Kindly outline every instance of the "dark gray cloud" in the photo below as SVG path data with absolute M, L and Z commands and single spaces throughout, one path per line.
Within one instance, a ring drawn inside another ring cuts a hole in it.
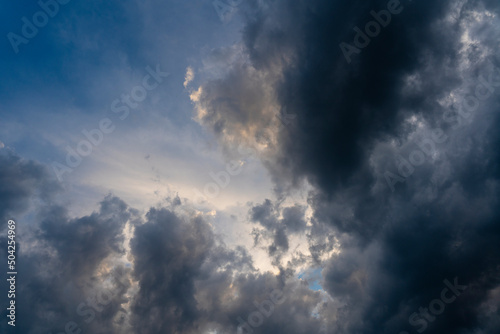
M 252 2 L 245 7 L 247 23 L 243 33 L 243 54 L 224 78 L 205 83 L 196 107 L 206 112 L 200 122 L 213 130 L 223 144 L 230 146 L 235 141 L 262 143 L 259 134 L 270 128 L 277 132 L 259 152 L 279 191 L 305 180 L 314 187 L 308 198 L 313 211 L 309 238 L 311 254 L 317 261 L 338 242 L 342 251 L 329 260 L 323 273 L 325 290 L 340 303 L 332 326 L 337 333 L 398 333 L 405 330 L 411 333 L 426 326 L 425 333 L 498 333 L 498 308 L 500 233 L 498 226 L 499 174 L 499 85 L 500 71 L 492 71 L 493 66 L 499 67 L 498 47 L 499 5 L 491 1 L 401 1 L 402 13 L 393 16 L 390 24 L 347 62 L 339 46 L 340 42 L 353 43 L 355 26 L 362 27 L 373 18 L 369 12 L 387 8 L 388 1 L 284 1 Z M 412 314 L 440 296 L 445 278 L 452 282 L 455 277 L 469 288 L 436 319 L 417 314 L 418 327 L 408 323 Z M 426 153 L 425 161 L 391 190 L 383 176 L 386 171 L 396 172 L 402 161 L 424 142 L 432 138 L 432 131 L 438 129 L 445 138 Z M 251 209 L 251 218 L 267 229 L 277 229 L 278 219 L 271 202 L 266 202 Z M 287 128 L 275 127 L 269 120 L 272 108 L 296 115 L 296 125 Z M 245 108 L 245 102 L 253 96 L 248 87 L 265 87 L 266 92 L 260 100 Z M 482 95 L 480 102 L 470 117 L 462 100 Z M 247 115 L 235 121 L 232 112 Z M 477 88 L 482 79 L 493 83 Z M 214 119 L 226 120 L 215 129 Z M 276 234 L 276 244 L 284 245 L 281 238 Z
M 70 266 L 66 268 L 61 268 L 77 276 L 84 273 L 92 273 L 101 262 L 111 253 L 124 254 L 123 244 L 124 238 L 122 232 L 125 224 L 131 217 L 126 204 L 116 197 L 108 197 L 101 204 L 100 210 L 89 215 L 75 220 L 67 218 L 66 210 L 60 207 L 53 208 L 48 212 L 41 223 L 40 239 L 46 240 L 49 245 L 55 249 L 60 258 L 60 262 Z M 78 236 L 77 241 L 73 236 Z
M 283 209 L 283 223 L 289 231 L 294 232 L 300 232 L 304 230 L 306 226 L 307 222 L 305 220 L 305 212 L 306 208 L 297 204 L 292 207 L 287 207 Z
M 140 289 L 132 307 L 134 318 L 132 319 L 134 328 L 139 332 L 148 333 L 169 331 L 173 333 L 186 331 L 200 315 L 196 305 L 194 280 L 202 274 L 202 266 L 214 243 L 213 236 L 208 226 L 199 218 L 194 219 L 190 224 L 183 224 L 183 220 L 170 211 L 152 209 L 147 216 L 148 222 L 136 228 L 136 232 L 131 244 L 135 260 L 134 276 L 139 282 Z
M 262 203 L 264 204 L 254 206 L 250 211 L 250 216 L 251 221 L 260 223 L 264 228 L 268 229 L 272 229 L 276 228 L 278 223 L 275 215 L 276 215 L 274 206 L 271 200 L 267 199 Z
M 292 333 L 318 332 L 323 323 L 318 317 L 328 308 L 318 292 L 313 291 L 293 277 L 293 269 L 283 270 L 279 276 L 266 272 L 259 272 L 254 266 L 251 254 L 243 246 L 227 247 L 219 236 L 214 234 L 211 226 L 202 216 L 187 213 L 192 211 L 182 205 L 177 197 L 168 200 L 168 208 L 151 208 L 144 218 L 119 198 L 109 195 L 100 202 L 98 209 L 86 216 L 72 218 L 66 209 L 54 203 L 49 204 L 40 202 L 32 208 L 34 214 L 29 218 L 33 231 L 17 238 L 17 269 L 19 273 L 16 284 L 16 333 L 58 333 L 75 328 L 83 333 L 195 333 L 211 330 L 236 334 L 241 319 L 263 333 L 274 333 L 281 327 Z M 24 165 L 37 168 L 40 181 L 27 186 L 26 199 L 35 202 L 51 179 L 45 168 L 32 161 L 25 161 Z M 303 217 L 303 207 L 289 207 L 285 216 L 295 230 Z M 10 180 L 13 186 L 22 185 L 32 174 L 31 168 L 20 168 L 18 177 Z M 126 226 L 135 226 L 130 244 L 130 255 L 126 256 Z M 0 256 L 7 256 L 6 237 L 2 236 Z M 13 329 L 4 322 L 0 322 L 2 332 L 8 333 Z M 0 288 L 7 292 L 6 280 L 2 279 Z M 19 163 L 21 159 L 12 155 L 9 161 Z M 3 303 L 1 316 L 6 317 L 6 308 Z M 27 222 L 17 220 L 18 229 Z
M 213 233 L 211 228 L 201 216 L 185 217 L 167 209 L 151 209 L 144 224 L 137 227 L 131 244 L 135 265 L 133 276 L 137 280 L 139 289 L 133 300 L 132 307 L 132 325 L 135 333 L 149 333 L 165 332 L 174 333 L 197 333 L 201 331 L 214 330 L 231 333 L 237 333 L 238 316 L 247 321 L 249 315 L 258 309 L 254 304 L 269 300 L 273 290 L 279 289 L 287 299 L 286 303 L 273 306 L 273 313 L 255 330 L 264 333 L 271 333 L 283 327 L 284 319 L 290 315 L 298 317 L 287 326 L 288 332 L 297 333 L 307 330 L 315 331 L 319 330 L 320 322 L 312 316 L 313 309 L 322 302 L 318 294 L 292 280 L 288 283 L 285 277 L 281 279 L 268 273 L 258 273 L 253 266 L 252 258 L 244 248 L 228 249 Z
M 69 218 L 64 208 L 54 206 L 44 216 L 36 234 L 36 240 L 17 237 L 17 260 L 16 305 L 16 333 L 59 332 L 64 331 L 68 323 L 73 323 L 85 332 L 119 332 L 117 323 L 125 312 L 124 305 L 127 301 L 125 295 L 129 286 L 128 269 L 116 260 L 123 255 L 123 232 L 125 223 L 134 216 L 126 204 L 115 197 L 110 196 L 101 201 L 99 210 L 90 215 L 75 219 Z M 7 257 L 6 242 L 2 241 L 1 255 Z M 8 333 L 11 327 L 2 321 L 2 332 Z M 17 220 L 18 231 L 24 222 Z M 3 279 L 0 287 L 7 289 Z M 2 311 L 4 318 L 7 311 Z
M 116 332 L 119 314 L 124 314 L 123 306 L 126 302 L 125 294 L 129 286 L 128 269 L 121 263 L 117 261 L 124 253 L 123 245 L 125 224 L 136 219 L 136 211 L 131 209 L 122 201 L 116 197 L 108 196 L 100 203 L 99 209 L 87 216 L 76 218 L 69 217 L 67 209 L 56 204 L 55 195 L 60 190 L 47 168 L 33 161 L 25 160 L 12 153 L 0 155 L 2 192 L 3 199 L 0 208 L 2 215 L 2 224 L 6 224 L 8 219 L 16 220 L 16 269 L 18 273 L 16 283 L 16 328 L 9 326 L 6 321 L 0 322 L 0 332 L 9 334 L 14 328 L 16 333 L 62 332 L 66 325 L 75 323 L 81 330 L 93 332 Z M 0 257 L 7 259 L 7 235 L 2 234 L 0 244 Z M 1 291 L 8 291 L 6 276 L 4 272 L 0 285 Z M 6 320 L 6 298 L 1 301 L 2 310 L 0 314 Z
M 20 214 L 24 213 L 30 208 L 33 197 L 50 204 L 53 196 L 60 188 L 57 183 L 50 179 L 47 170 L 41 165 L 33 161 L 22 159 L 13 153 L 2 150 L 0 154 L 0 184 L 2 185 L 0 189 L 0 232 L 6 227 L 8 219 L 14 219 Z
M 280 268 L 281 264 L 281 256 L 289 250 L 289 235 L 296 234 L 305 232 L 307 223 L 305 217 L 306 207 L 296 204 L 290 207 L 283 207 L 279 202 L 273 203 L 270 199 L 265 199 L 263 203 L 253 206 L 249 211 L 249 217 L 251 222 L 258 223 L 262 228 L 254 228 L 252 234 L 254 237 L 254 245 L 256 246 L 268 240 L 272 240 L 268 248 L 268 253 L 273 259 L 273 264 Z

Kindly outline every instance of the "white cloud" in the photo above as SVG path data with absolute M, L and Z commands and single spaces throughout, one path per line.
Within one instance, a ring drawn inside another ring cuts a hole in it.
M 192 67 L 188 67 L 186 72 L 184 84 L 185 89 L 189 83 L 194 79 L 195 75 L 193 70 Z

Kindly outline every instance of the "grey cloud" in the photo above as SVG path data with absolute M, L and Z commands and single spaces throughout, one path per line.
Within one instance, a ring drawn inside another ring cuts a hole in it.
M 6 227 L 8 219 L 16 218 L 17 215 L 26 212 L 30 207 L 32 198 L 36 198 L 50 204 L 54 194 L 60 191 L 60 187 L 54 180 L 50 178 L 47 170 L 41 165 L 33 161 L 23 159 L 11 152 L 2 152 L 0 155 L 0 184 L 2 184 L 0 191 L 0 232 Z
M 355 26 L 361 27 L 371 19 L 370 11 L 385 9 L 388 1 L 294 1 L 250 2 L 246 8 L 247 20 L 242 39 L 246 51 L 241 59 L 248 59 L 244 70 L 234 65 L 225 78 L 205 83 L 198 107 L 209 107 L 210 119 L 230 117 L 221 129 L 247 141 L 250 135 L 257 144 L 260 138 L 252 129 L 272 128 L 265 116 L 258 119 L 246 116 L 233 123 L 231 112 L 260 116 L 273 106 L 296 115 L 296 125 L 285 130 L 278 128 L 277 139 L 259 153 L 280 191 L 306 180 L 314 187 L 308 198 L 313 211 L 309 236 L 311 253 L 317 261 L 338 242 L 342 253 L 330 258 L 323 273 L 325 291 L 342 303 L 336 312 L 329 310 L 336 321 L 330 324 L 338 333 L 387 333 L 416 330 L 407 319 L 421 307 L 427 307 L 443 288 L 443 280 L 456 278 L 471 287 L 433 321 L 419 319 L 427 324 L 426 333 L 453 332 L 468 333 L 498 331 L 492 296 L 499 286 L 498 273 L 500 234 L 498 227 L 499 174 L 498 91 L 482 103 L 475 115 L 457 131 L 442 116 L 447 112 L 458 113 L 456 98 L 474 92 L 477 78 L 487 69 L 487 59 L 498 67 L 498 4 L 491 1 L 400 1 L 404 9 L 348 64 L 339 47 L 339 42 L 352 42 Z M 441 128 L 451 140 L 437 146 L 437 153 L 428 159 L 393 193 L 384 183 L 383 172 L 398 163 L 395 156 L 409 154 L 417 145 L 410 142 L 415 138 L 422 140 L 427 130 Z M 252 218 L 266 229 L 275 229 L 278 224 L 270 203 L 264 202 L 251 211 Z M 246 85 L 256 87 L 258 78 L 268 91 L 264 98 L 247 108 L 243 102 L 252 96 Z M 223 145 L 237 139 L 215 131 Z M 212 131 L 213 122 L 201 120 Z M 480 312 L 489 303 L 488 315 Z M 469 41 L 462 39 L 467 28 Z
M 268 247 L 268 252 L 271 257 L 274 257 L 273 262 L 275 265 L 280 266 L 281 256 L 289 250 L 289 235 L 292 234 L 302 233 L 306 230 L 305 207 L 297 204 L 289 207 L 281 207 L 280 202 L 274 203 L 267 198 L 262 204 L 258 204 L 252 207 L 249 211 L 250 221 L 255 223 L 259 223 L 265 230 L 260 230 L 255 227 L 252 233 L 254 237 L 254 246 L 271 238 L 272 242 Z M 282 216 L 280 219 L 280 212 Z
M 109 196 L 102 201 L 99 210 L 88 216 L 74 219 L 69 218 L 63 208 L 53 207 L 45 213 L 36 235 L 37 239 L 34 243 L 28 238 L 17 239 L 17 269 L 20 274 L 17 278 L 17 318 L 16 329 L 19 333 L 58 332 L 62 331 L 68 323 L 76 323 L 79 328 L 85 331 L 118 333 L 115 323 L 119 314 L 125 314 L 123 307 L 126 302 L 125 294 L 129 286 L 128 279 L 128 270 L 116 261 L 123 253 L 123 229 L 125 224 L 132 216 L 127 205 L 116 197 Z M 1 322 L 3 329 L 7 333 L 7 323 Z M 2 247 L 1 254 L 6 257 L 6 247 Z M 2 281 L 1 288 L 7 288 Z M 5 318 L 5 310 L 1 313 Z M 29 250 L 23 251 L 27 246 Z M 24 222 L 18 221 L 18 225 Z
M 288 207 L 283 209 L 283 223 L 289 231 L 294 232 L 300 232 L 304 230 L 306 226 L 307 222 L 305 220 L 305 207 L 304 207 L 297 204 L 292 207 Z
M 151 209 L 144 224 L 137 227 L 132 243 L 132 250 L 135 262 L 134 277 L 138 282 L 139 290 L 132 303 L 132 322 L 134 330 L 141 333 L 155 333 L 159 331 L 167 331 L 171 333 L 196 333 L 200 331 L 213 330 L 236 333 L 239 317 L 247 321 L 249 315 L 257 309 L 254 303 L 260 303 L 269 299 L 273 290 L 280 289 L 288 300 L 285 304 L 275 305 L 273 312 L 256 330 L 265 333 L 274 333 L 279 329 L 294 333 L 319 330 L 321 323 L 312 316 L 312 310 L 322 303 L 318 292 L 314 292 L 294 280 L 281 279 L 268 273 L 258 273 L 253 266 L 251 257 L 245 249 L 240 247 L 230 250 L 214 235 L 209 225 L 199 216 L 185 216 L 166 209 Z M 284 322 L 291 314 L 293 319 L 288 321 Z

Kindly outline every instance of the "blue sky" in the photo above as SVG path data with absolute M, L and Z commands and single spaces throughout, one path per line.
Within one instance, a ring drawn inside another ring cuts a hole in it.
M 90 170 L 105 151 L 132 156 L 134 160 L 143 160 L 143 176 L 154 178 L 153 165 L 158 154 L 162 156 L 162 165 L 174 164 L 181 159 L 184 170 L 195 169 L 184 177 L 197 178 L 202 188 L 208 175 L 207 168 L 221 168 L 220 157 L 213 158 L 217 151 L 217 146 L 206 132 L 193 120 L 192 104 L 189 98 L 189 88 L 183 86 L 187 67 L 195 68 L 195 81 L 218 74 L 203 70 L 203 63 L 210 62 L 210 56 L 220 48 L 230 47 L 242 26 L 235 15 L 229 23 L 222 22 L 212 4 L 206 1 L 187 2 L 171 1 L 162 3 L 129 1 L 125 2 L 99 2 L 87 3 L 71 2 L 60 6 L 59 11 L 27 45 L 21 44 L 16 55 L 6 38 L 1 62 L 3 78 L 0 91 L 2 102 L 2 142 L 27 158 L 32 158 L 47 164 L 65 161 L 68 145 L 74 148 L 84 137 L 82 131 L 97 128 L 101 118 L 109 117 L 117 128 L 113 133 L 105 136 L 103 143 L 71 174 L 64 174 L 76 187 L 83 186 Z M 122 121 L 111 110 L 112 102 L 141 82 L 147 73 L 146 66 L 155 69 L 157 65 L 170 75 L 141 102 L 128 118 Z M 38 5 L 19 5 L 4 12 L 5 18 L 2 22 L 2 31 L 21 34 L 22 16 L 29 17 L 41 9 Z M 106 169 L 102 164 L 97 167 L 104 174 Z M 101 179 L 103 187 L 113 188 Z M 196 166 L 204 166 L 202 170 L 196 170 Z M 185 139 L 179 143 L 178 136 Z

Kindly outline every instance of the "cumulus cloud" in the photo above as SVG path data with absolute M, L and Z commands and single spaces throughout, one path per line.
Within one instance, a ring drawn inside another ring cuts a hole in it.
M 171 333 L 196 333 L 203 331 L 238 332 L 238 326 L 255 322 L 250 315 L 264 306 L 268 315 L 256 326 L 264 333 L 274 333 L 281 327 L 292 333 L 319 331 L 324 322 L 317 317 L 331 307 L 319 292 L 311 291 L 304 283 L 293 277 L 293 270 L 279 275 L 268 272 L 259 272 L 254 266 L 251 253 L 242 246 L 227 247 L 203 216 L 182 204 L 178 196 L 169 200 L 169 206 L 151 208 L 144 217 L 117 197 L 110 195 L 105 197 L 91 214 L 79 217 L 71 217 L 67 209 L 55 203 L 42 203 L 34 208 L 33 232 L 18 239 L 19 274 L 16 289 L 20 292 L 16 299 L 18 319 L 30 319 L 15 324 L 20 333 L 60 332 L 68 328 L 80 329 L 84 332 L 105 333 L 157 333 L 162 330 Z M 18 156 L 10 156 L 7 162 L 31 167 L 18 169 L 19 179 L 11 179 L 12 185 L 21 185 L 36 169 L 40 178 L 37 183 L 25 185 L 29 190 L 24 195 L 27 200 L 43 196 L 46 183 L 52 180 L 45 167 L 31 161 L 22 161 Z M 303 210 L 298 205 L 286 209 L 285 219 L 295 232 L 301 224 Z M 0 256 L 7 256 L 6 238 L 2 237 Z M 7 333 L 8 328 L 6 322 L 2 322 L 0 328 Z M 0 288 L 7 290 L 7 281 L 1 281 Z M 6 317 L 6 306 L 1 315 Z M 18 220 L 18 227 L 25 222 Z M 132 237 L 127 243 L 127 235 Z
M 192 80 L 193 80 L 195 76 L 194 71 L 192 67 L 188 67 L 186 70 L 185 80 L 183 84 L 186 89 L 187 87 Z
M 372 18 L 369 12 L 385 9 L 388 1 L 312 1 L 304 2 L 275 1 L 266 5 L 251 1 L 246 8 L 247 21 L 243 35 L 244 55 L 232 64 L 226 76 L 202 84 L 196 105 L 200 121 L 217 135 L 223 146 L 235 141 L 259 143 L 263 129 L 272 129 L 270 109 L 284 110 L 296 116 L 296 127 L 274 129 L 259 154 L 280 190 L 307 180 L 313 187 L 308 199 L 313 211 L 309 238 L 311 255 L 319 261 L 329 254 L 323 274 L 325 291 L 342 303 L 335 328 L 338 333 L 371 333 L 409 331 L 419 328 L 409 323 L 409 317 L 438 296 L 445 279 L 458 281 L 472 287 L 445 310 L 445 315 L 431 321 L 421 314 L 414 318 L 427 324 L 426 332 L 489 332 L 495 327 L 494 313 L 482 314 L 483 305 L 491 305 L 494 292 L 500 286 L 498 267 L 499 217 L 496 207 L 499 198 L 498 112 L 500 98 L 496 70 L 500 64 L 497 52 L 499 6 L 491 1 L 401 1 L 402 11 L 347 64 L 339 44 L 353 41 L 355 26 L 361 27 Z M 270 200 L 251 209 L 251 217 L 267 231 L 274 230 L 274 250 L 286 247 L 286 237 L 278 227 L 278 219 Z M 400 176 L 398 171 L 416 148 L 420 148 L 426 159 L 411 168 L 411 175 Z M 392 192 L 384 176 L 386 170 L 399 175 L 400 181 Z M 470 104 L 478 89 L 481 99 L 477 106 Z M 263 239 L 265 232 L 255 232 L 256 242 Z M 337 242 L 341 251 L 330 253 Z M 436 133 L 441 140 L 428 143 Z M 491 82 L 476 88 L 482 79 Z
M 252 207 L 249 212 L 249 217 L 251 222 L 257 223 L 264 229 L 254 229 L 253 233 L 255 245 L 259 244 L 266 240 L 271 239 L 272 241 L 268 248 L 269 255 L 275 257 L 274 263 L 279 266 L 280 264 L 280 257 L 289 250 L 289 236 L 305 232 L 307 223 L 305 217 L 306 207 L 297 204 L 289 207 L 283 207 L 278 203 L 274 203 L 267 198 L 262 204 L 258 204 Z
M 16 321 L 16 328 L 21 333 L 44 332 L 63 332 L 68 323 L 85 331 L 99 332 L 104 331 L 115 333 L 122 332 L 117 322 L 126 313 L 124 307 L 127 302 L 125 295 L 129 287 L 128 270 L 120 260 L 123 254 L 123 228 L 132 216 L 130 210 L 124 202 L 115 197 L 107 197 L 100 204 L 100 209 L 90 215 L 75 219 L 69 218 L 64 208 L 55 206 L 45 214 L 35 233 L 36 241 L 26 237 L 18 237 L 17 250 L 17 270 L 23 274 L 17 277 L 16 287 L 17 319 L 29 319 L 29 321 Z M 7 257 L 7 245 L 3 237 L 1 255 Z M 7 332 L 7 322 L 1 322 L 2 331 Z M 3 281 L 0 286 L 7 291 L 7 286 Z M 7 311 L 3 307 L 2 317 L 6 316 Z M 17 220 L 18 230 L 23 222 Z
M 60 186 L 55 181 L 50 178 L 47 170 L 41 165 L 33 161 L 25 160 L 9 151 L 0 153 L 0 182 L 2 186 L 0 190 L 0 233 L 7 225 L 7 220 L 15 218 L 20 214 L 25 213 L 32 205 L 32 200 L 35 198 L 50 204 L 52 196 L 60 190 Z
M 286 279 L 267 273 L 260 273 L 254 268 L 250 254 L 244 248 L 228 249 L 219 239 L 201 216 L 181 216 L 167 209 L 151 209 L 147 215 L 145 223 L 137 228 L 131 243 L 135 264 L 134 277 L 138 282 L 139 289 L 133 301 L 131 309 L 133 315 L 132 322 L 134 331 L 144 333 L 156 333 L 160 331 L 167 331 L 171 333 L 197 333 L 201 331 L 217 330 L 223 332 L 237 332 L 238 317 L 247 321 L 249 315 L 256 310 L 255 304 L 269 299 L 274 290 L 278 289 L 287 299 L 287 303 L 274 306 L 273 315 L 265 319 L 258 330 L 264 333 L 271 333 L 283 327 L 283 318 L 292 315 L 297 318 L 289 326 L 285 326 L 289 332 L 298 332 L 306 330 L 318 331 L 321 325 L 320 321 L 312 315 L 313 309 L 324 304 L 318 292 L 313 292 L 293 278 Z

